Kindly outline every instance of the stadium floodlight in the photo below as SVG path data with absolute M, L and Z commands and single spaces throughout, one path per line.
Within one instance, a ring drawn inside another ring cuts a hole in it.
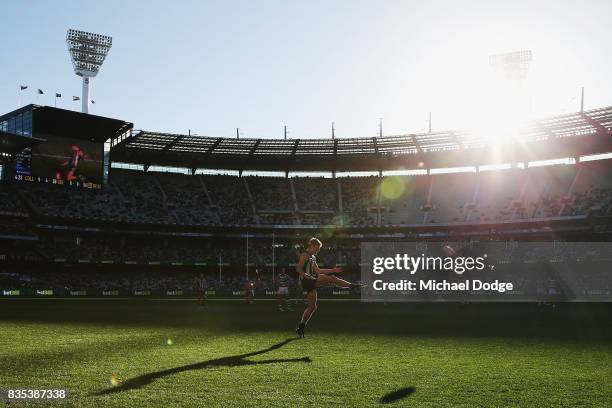
M 531 88 L 528 80 L 532 61 L 532 50 L 521 50 L 519 51 L 490 55 L 488 59 L 490 71 L 481 85 L 480 92 L 482 100 L 487 102 L 479 106 L 478 115 L 470 126 L 470 130 L 482 141 L 488 144 L 497 144 L 518 136 L 524 130 L 526 123 L 531 116 Z
M 510 80 L 524 81 L 526 79 L 532 60 L 532 52 L 528 50 L 499 54 L 489 56 L 489 65 L 497 72 L 501 71 L 506 78 Z
M 82 93 L 82 113 L 88 113 L 90 104 L 89 91 L 90 78 L 95 77 L 109 52 L 112 45 L 112 37 L 98 34 L 71 29 L 68 29 L 66 40 L 73 64 L 75 73 L 83 78 Z

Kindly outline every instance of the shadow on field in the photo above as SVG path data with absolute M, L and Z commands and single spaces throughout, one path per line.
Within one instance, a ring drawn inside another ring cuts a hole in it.
M 380 398 L 380 404 L 387 404 L 395 402 L 405 398 L 409 396 L 415 392 L 416 388 L 412 386 L 408 387 L 405 387 L 389 393 L 385 395 Z
M 299 362 L 310 363 L 312 360 L 308 357 L 284 359 L 273 359 L 257 361 L 246 360 L 247 358 L 276 350 L 300 338 L 290 338 L 264 349 L 257 351 L 238 355 L 219 358 L 173 368 L 146 374 L 127 380 L 118 386 L 100 391 L 91 395 L 97 395 L 97 396 L 116 393 L 139 388 L 152 382 L 157 379 L 183 372 L 193 370 L 207 369 L 215 367 L 237 367 L 241 366 L 280 363 Z
M 567 339 L 594 342 L 610 342 L 612 338 L 612 326 L 609 322 L 612 311 L 612 303 L 561 303 L 555 309 L 532 303 L 511 302 L 458 304 L 453 302 L 425 303 L 373 303 L 323 300 L 310 327 L 315 332 L 329 334 L 353 334 L 463 338 L 470 337 L 488 338 L 495 337 L 526 339 Z M 204 308 L 196 306 L 196 300 L 177 301 L 145 299 L 8 299 L 0 297 L 0 325 L 4 322 L 89 326 L 121 328 L 168 328 L 191 329 L 205 333 L 228 334 L 259 332 L 264 328 L 267 333 L 277 332 L 280 337 L 299 319 L 299 312 L 278 315 L 274 302 L 258 300 L 252 305 L 231 301 L 212 301 Z M 359 325 L 354 321 L 350 316 L 359 316 Z

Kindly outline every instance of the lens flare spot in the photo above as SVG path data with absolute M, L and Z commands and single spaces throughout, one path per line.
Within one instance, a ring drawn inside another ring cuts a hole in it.
M 403 181 L 401 177 L 395 176 L 391 176 L 384 178 L 381 184 L 381 190 L 382 196 L 386 199 L 393 200 L 397 199 L 402 196 L 405 190 L 405 186 Z
M 112 373 L 110 379 L 110 385 L 113 386 L 118 386 L 122 384 L 122 381 L 116 374 Z

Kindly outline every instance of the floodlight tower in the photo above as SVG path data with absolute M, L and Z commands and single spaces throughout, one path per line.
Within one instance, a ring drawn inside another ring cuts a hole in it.
M 70 29 L 68 29 L 66 40 L 73 64 L 74 70 L 77 75 L 82 77 L 82 113 L 88 113 L 90 100 L 89 93 L 90 79 L 96 76 L 112 45 L 112 38 L 113 37 Z
M 531 92 L 528 85 L 528 78 L 532 60 L 532 54 L 531 50 L 524 50 L 520 51 L 493 55 L 489 56 L 489 65 L 498 75 L 499 84 L 504 83 L 506 86 L 506 95 L 499 95 L 499 97 L 504 99 L 507 106 L 514 105 L 517 114 L 524 117 L 532 115 L 532 103 Z
M 526 79 L 532 62 L 532 54 L 531 50 L 523 50 L 521 51 L 499 54 L 489 56 L 489 64 L 495 71 L 500 72 L 509 80 L 519 82 L 521 86 Z

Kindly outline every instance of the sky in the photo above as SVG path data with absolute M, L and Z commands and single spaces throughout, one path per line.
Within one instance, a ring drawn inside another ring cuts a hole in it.
M 516 86 L 529 116 L 541 117 L 579 111 L 581 86 L 585 88 L 585 109 L 612 105 L 612 1 L 452 1 L 338 0 L 282 1 L 262 0 L 88 1 L 4 0 L 2 6 L 0 74 L 0 112 L 7 112 L 28 103 L 54 106 L 54 92 L 62 93 L 57 107 L 80 110 L 72 95 L 81 96 L 81 80 L 74 73 L 65 41 L 66 31 L 71 28 L 113 36 L 113 47 L 91 87 L 92 113 L 133 122 L 135 129 L 234 138 L 238 127 L 242 137 L 281 138 L 286 124 L 289 138 L 330 137 L 332 121 L 338 137 L 376 137 L 381 117 L 384 135 L 426 132 L 431 111 L 433 131 L 469 128 L 486 117 L 502 120 L 513 107 L 498 90 Z M 488 55 L 531 49 L 533 58 L 527 80 L 519 86 L 491 76 Z M 20 96 L 19 84 L 30 86 Z M 46 95 L 36 95 L 39 87 Z

